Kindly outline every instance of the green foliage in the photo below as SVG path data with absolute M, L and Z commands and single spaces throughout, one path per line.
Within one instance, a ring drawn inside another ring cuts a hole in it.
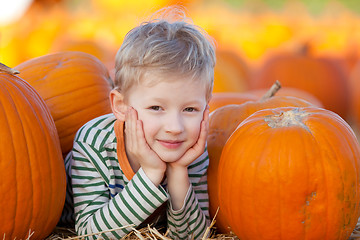
M 225 0 L 225 2 L 227 2 L 230 6 L 234 7 L 239 8 L 243 7 L 245 2 L 247 1 L 245 0 Z
M 287 0 L 263 0 L 264 3 L 269 7 L 274 10 L 282 9 L 286 1 Z
M 317 15 L 321 14 L 327 5 L 331 2 L 337 2 L 341 4 L 347 8 L 351 11 L 357 14 L 360 14 L 360 0 L 217 0 L 220 1 L 225 1 L 230 7 L 235 8 L 251 8 L 255 6 L 263 6 L 275 11 L 280 10 L 284 7 L 285 3 L 289 1 L 297 1 L 304 4 L 305 6 L 311 14 Z
M 317 15 L 322 13 L 322 11 L 329 1 L 330 0 L 315 0 L 317 1 L 311 0 L 300 0 L 300 2 L 304 3 L 305 7 L 306 6 L 310 13 Z
M 359 0 L 341 0 L 340 2 L 349 9 L 356 13 L 356 14 L 360 14 L 360 4 Z

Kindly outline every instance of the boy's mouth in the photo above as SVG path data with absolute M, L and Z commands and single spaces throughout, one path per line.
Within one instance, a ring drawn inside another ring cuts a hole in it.
M 174 149 L 179 147 L 183 142 L 184 141 L 176 140 L 158 140 L 159 143 L 163 146 L 170 149 Z

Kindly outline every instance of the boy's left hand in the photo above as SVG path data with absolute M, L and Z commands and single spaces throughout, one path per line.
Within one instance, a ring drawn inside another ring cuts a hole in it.
M 168 182 L 168 188 L 170 196 L 171 203 L 174 210 L 180 210 L 184 204 L 184 200 L 189 188 L 190 183 L 188 177 L 188 171 L 187 167 L 194 161 L 203 153 L 205 149 L 208 132 L 209 122 L 209 108 L 207 107 L 204 112 L 203 119 L 201 123 L 200 131 L 198 139 L 196 143 L 190 148 L 189 148 L 181 158 L 175 162 L 167 163 L 166 173 Z
M 198 140 L 197 141 L 192 147 L 188 149 L 182 157 L 178 160 L 174 162 L 168 163 L 168 166 L 172 168 L 184 167 L 186 168 L 203 153 L 205 149 L 208 132 L 209 124 L 209 106 L 207 106 L 205 110 L 203 115 L 203 119 L 201 123 L 200 131 Z

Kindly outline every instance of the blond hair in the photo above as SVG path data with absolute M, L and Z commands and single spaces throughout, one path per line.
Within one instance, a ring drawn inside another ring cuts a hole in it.
M 211 98 L 214 77 L 215 55 L 215 47 L 212 38 L 203 30 L 199 27 L 193 24 L 185 15 L 183 9 L 176 7 L 169 7 L 156 12 L 156 16 L 161 16 L 145 22 L 131 30 L 126 36 L 116 56 L 115 67 L 115 86 L 119 91 L 125 95 L 127 90 L 134 85 L 139 84 L 147 72 L 152 72 L 158 74 L 176 74 L 203 81 L 207 89 L 207 98 Z

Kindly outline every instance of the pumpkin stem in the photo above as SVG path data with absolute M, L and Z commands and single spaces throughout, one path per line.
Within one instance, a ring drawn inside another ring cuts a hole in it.
M 260 101 L 263 101 L 272 97 L 280 90 L 281 86 L 280 82 L 277 79 L 275 82 L 267 92 L 261 97 Z
M 0 72 L 3 72 L 13 75 L 21 73 L 17 70 L 13 68 L 11 68 L 1 63 L 0 64 Z
M 309 55 L 311 51 L 311 46 L 309 42 L 305 42 L 298 50 L 298 55 L 301 56 L 309 56 Z

